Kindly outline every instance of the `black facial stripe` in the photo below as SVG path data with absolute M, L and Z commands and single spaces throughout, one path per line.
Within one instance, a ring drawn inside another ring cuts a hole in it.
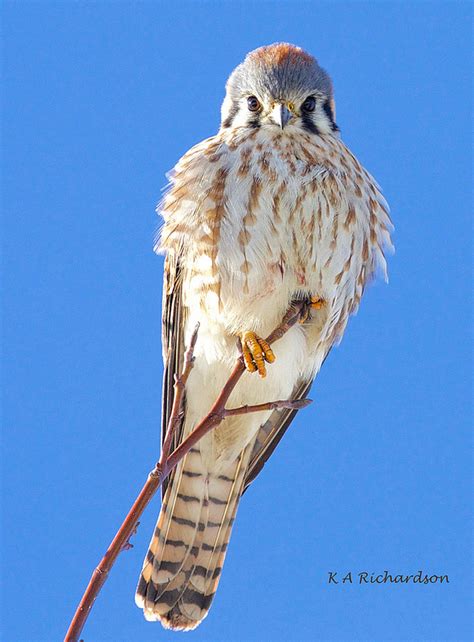
M 317 127 L 314 123 L 310 115 L 306 114 L 302 114 L 302 122 L 303 128 L 310 132 L 314 134 L 319 134 L 319 131 Z
M 255 116 L 248 121 L 248 125 L 253 128 L 258 128 L 261 126 L 259 113 L 258 115 L 257 113 Z
M 331 127 L 333 131 L 339 131 L 339 127 L 337 125 L 334 120 L 334 116 L 333 112 L 331 108 L 330 102 L 331 101 L 327 100 L 323 103 L 323 109 L 326 115 L 327 116 L 331 123 Z
M 233 121 L 239 110 L 239 104 L 236 102 L 234 102 L 230 110 L 228 117 L 223 121 L 222 126 L 222 127 L 227 128 L 231 126 Z

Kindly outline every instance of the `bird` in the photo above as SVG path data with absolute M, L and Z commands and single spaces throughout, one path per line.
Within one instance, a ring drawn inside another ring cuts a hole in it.
M 367 283 L 379 274 L 387 278 L 387 252 L 392 250 L 392 224 L 386 200 L 376 182 L 343 142 L 337 123 L 332 79 L 312 55 L 296 45 L 282 42 L 253 49 L 228 77 L 219 131 L 186 152 L 169 175 L 169 186 L 157 210 L 164 219 L 155 250 L 165 254 L 162 323 L 164 365 L 162 435 L 171 414 L 174 379 L 181 372 L 184 352 L 198 323 L 194 365 L 186 384 L 182 417 L 172 443 L 176 448 L 208 412 L 231 373 L 239 339 L 246 369 L 229 400 L 228 407 L 305 397 L 331 348 L 341 340 L 350 315 L 356 312 Z M 161 510 L 142 569 L 135 598 L 147 621 L 159 621 L 166 629 L 193 630 L 206 617 L 218 585 L 240 499 L 265 464 L 295 416 L 295 409 L 280 409 L 226 418 L 191 449 L 164 484 Z M 271 347 L 264 339 L 280 322 L 294 300 L 307 300 L 309 312 Z

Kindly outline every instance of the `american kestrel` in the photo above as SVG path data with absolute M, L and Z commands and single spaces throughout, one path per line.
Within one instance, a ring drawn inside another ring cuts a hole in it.
M 163 347 L 164 353 L 163 426 L 167 425 L 172 403 L 174 377 L 181 371 L 184 351 L 196 324 L 200 323 L 193 369 L 186 386 L 184 415 L 174 440 L 175 447 L 206 414 L 228 378 L 236 358 L 236 340 L 240 337 L 247 370 L 231 396 L 228 407 L 305 397 L 330 348 L 342 338 L 349 316 L 357 310 L 365 285 L 378 269 L 386 275 L 384 249 L 391 248 L 391 224 L 386 203 L 376 183 L 341 140 L 335 120 L 335 106 L 331 79 L 312 56 L 296 46 L 280 43 L 253 50 L 228 78 L 219 132 L 188 150 L 170 175 L 170 188 L 159 208 L 165 221 L 156 249 L 166 253 L 163 301 Z M 148 620 L 158 620 L 168 629 L 193 630 L 207 614 L 218 585 L 239 501 L 245 489 L 259 472 L 295 416 L 295 410 L 276 410 L 230 417 L 203 438 L 178 465 L 164 488 L 163 504 L 137 587 L 136 600 Z M 311 313 L 271 348 L 262 340 L 280 323 L 292 300 L 304 298 L 312 303 Z

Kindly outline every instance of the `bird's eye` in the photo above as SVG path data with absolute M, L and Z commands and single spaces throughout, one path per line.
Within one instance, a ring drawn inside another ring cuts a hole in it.
M 312 96 L 310 96 L 306 98 L 306 99 L 303 103 L 301 108 L 303 112 L 310 113 L 308 112 L 312 112 L 315 110 L 316 102 L 315 98 Z
M 260 107 L 260 103 L 258 99 L 254 96 L 249 96 L 247 99 L 247 104 L 249 111 L 254 111 L 252 112 L 258 111 Z

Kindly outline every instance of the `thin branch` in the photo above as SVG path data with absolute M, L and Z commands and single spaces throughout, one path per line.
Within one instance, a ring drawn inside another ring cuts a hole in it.
M 298 409 L 307 405 L 311 400 L 279 401 L 231 409 L 224 407 L 245 369 L 242 355 L 239 356 L 232 372 L 213 406 L 208 414 L 173 452 L 169 454 L 173 436 L 181 419 L 182 401 L 186 383 L 194 363 L 194 350 L 197 338 L 198 328 L 196 328 L 191 338 L 190 344 L 185 356 L 182 374 L 175 380 L 173 405 L 159 462 L 150 473 L 146 482 L 121 526 L 99 564 L 94 571 L 75 613 L 63 642 L 77 642 L 95 601 L 114 563 L 121 551 L 130 547 L 129 539 L 136 529 L 140 517 L 159 487 L 178 463 L 195 444 L 208 432 L 220 423 L 227 416 L 277 408 L 289 408 Z M 265 340 L 270 344 L 281 338 L 302 316 L 307 303 L 302 301 L 292 304 L 278 327 Z
M 189 375 L 193 367 L 194 361 L 194 351 L 197 339 L 199 327 L 198 322 L 191 337 L 190 343 L 184 357 L 184 362 L 183 371 L 180 376 L 175 378 L 174 387 L 174 396 L 172 408 L 161 453 L 160 460 L 161 463 L 165 462 L 168 458 L 170 451 L 173 436 L 174 436 L 182 418 L 182 405 L 185 388 Z
M 309 399 L 300 399 L 296 400 L 282 400 L 253 405 L 246 405 L 231 409 L 225 409 L 222 414 L 224 418 L 232 416 L 256 412 L 281 409 L 289 409 L 298 410 L 306 407 L 313 401 Z

